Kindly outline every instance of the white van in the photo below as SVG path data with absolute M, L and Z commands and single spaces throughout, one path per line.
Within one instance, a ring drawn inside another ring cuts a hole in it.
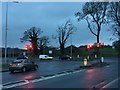
M 39 55 L 39 59 L 44 60 L 52 60 L 54 58 L 47 55 Z

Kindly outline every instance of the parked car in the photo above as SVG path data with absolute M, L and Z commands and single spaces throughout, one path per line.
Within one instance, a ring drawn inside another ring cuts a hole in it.
M 39 55 L 39 59 L 44 60 L 52 60 L 54 58 L 47 55 Z
M 38 69 L 38 65 L 34 62 L 26 59 L 19 59 L 15 60 L 11 63 L 9 67 L 9 71 L 12 73 L 17 70 L 19 70 L 23 72 L 26 72 L 28 70 L 33 70 L 31 69 L 37 70 Z
M 69 60 L 73 58 L 68 55 L 64 55 L 66 56 L 60 56 L 59 59 L 64 60 Z

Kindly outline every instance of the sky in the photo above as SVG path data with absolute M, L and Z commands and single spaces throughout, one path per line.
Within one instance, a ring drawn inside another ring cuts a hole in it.
M 54 39 L 52 39 L 52 35 L 56 35 L 56 31 L 58 27 L 58 25 L 64 24 L 66 21 L 70 19 L 75 27 L 77 28 L 77 30 L 72 36 L 72 44 L 76 46 L 86 45 L 87 44 L 91 43 L 91 44 L 96 42 L 96 39 L 94 35 L 92 35 L 88 29 L 87 24 L 85 20 L 80 20 L 82 21 L 78 22 L 76 16 L 75 18 L 75 13 L 79 11 L 81 11 L 82 7 L 83 6 L 85 2 L 23 2 L 15 3 L 12 2 L 8 3 L 8 30 L 7 34 L 8 34 L 7 42 L 8 40 L 7 45 L 9 47 L 14 47 L 23 48 L 25 44 L 26 44 L 29 42 L 23 43 L 20 42 L 20 38 L 22 37 L 24 32 L 34 26 L 40 28 L 44 32 L 40 35 L 42 36 L 45 35 L 49 36 L 50 40 L 50 45 L 53 46 L 58 47 L 59 45 L 58 41 Z M 105 25 L 102 27 L 100 38 L 100 42 L 104 42 L 107 45 L 111 45 L 113 41 L 110 41 L 110 38 L 112 35 L 110 31 L 108 31 L 109 26 Z M 5 35 L 6 19 L 5 15 L 6 15 L 6 2 L 2 3 L 2 43 L 0 47 L 4 47 L 5 39 Z M 71 40 L 70 38 L 66 44 L 66 46 L 72 45 L 71 44 Z

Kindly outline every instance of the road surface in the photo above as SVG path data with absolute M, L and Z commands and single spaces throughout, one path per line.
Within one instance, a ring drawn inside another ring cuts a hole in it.
M 13 74 L 11 74 L 8 72 L 6 72 L 2 73 L 3 86 L 4 84 L 5 86 L 5 88 L 118 88 L 118 83 L 119 79 L 118 72 L 118 59 L 116 58 L 105 58 L 105 61 L 110 64 L 110 65 L 103 67 L 88 69 L 80 69 L 79 66 L 83 63 L 80 61 L 45 61 L 41 61 L 39 64 L 39 68 L 37 71 L 33 71 L 22 73 L 17 72 Z M 15 82 L 17 83 L 14 83 Z

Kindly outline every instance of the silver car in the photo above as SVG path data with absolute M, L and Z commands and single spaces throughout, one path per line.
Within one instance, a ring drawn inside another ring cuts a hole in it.
M 38 69 L 38 65 L 34 62 L 27 59 L 17 59 L 19 60 L 15 60 L 10 64 L 9 69 L 9 71 L 12 73 L 17 70 L 19 70 L 23 72 L 26 72 L 28 70 L 33 70 L 31 69 L 36 70 Z

